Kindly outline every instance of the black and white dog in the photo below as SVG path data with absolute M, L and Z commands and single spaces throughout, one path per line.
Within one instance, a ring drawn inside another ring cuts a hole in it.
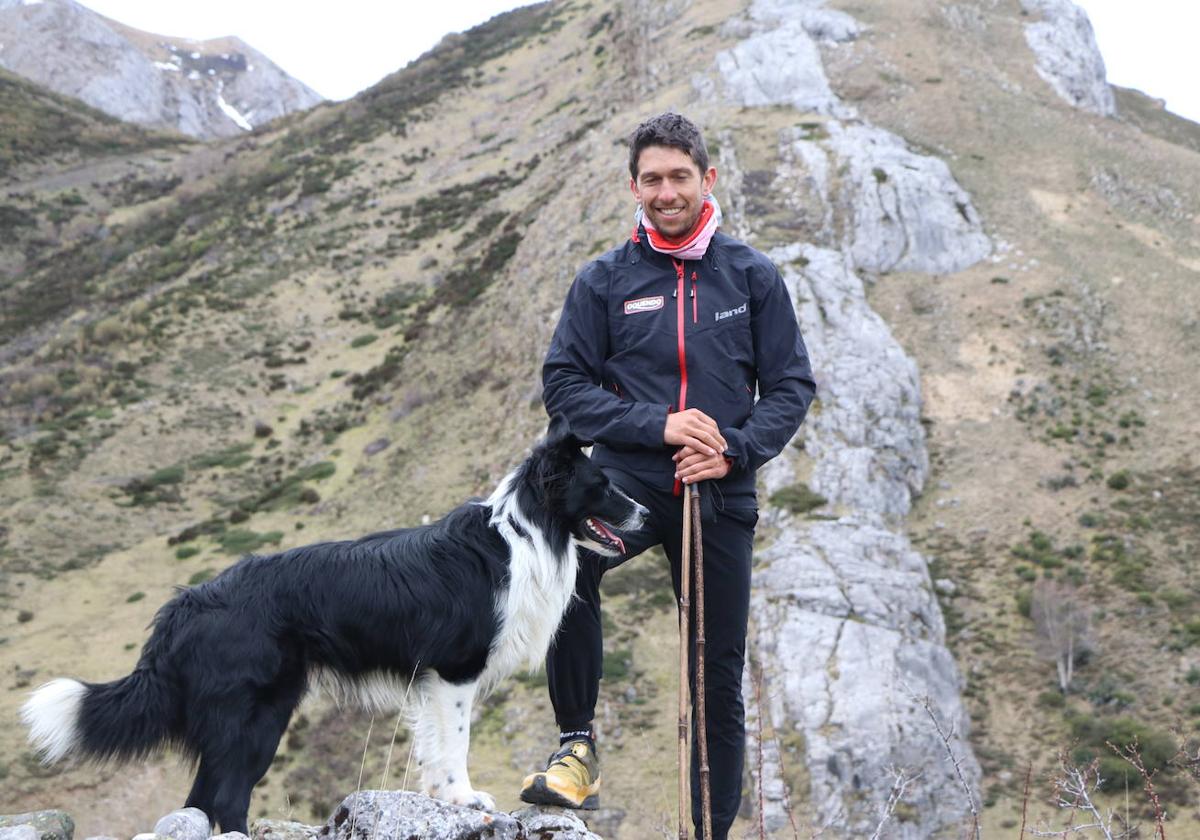
M 540 666 L 572 596 L 580 547 L 606 556 L 622 553 L 625 546 L 614 531 L 639 529 L 646 510 L 617 489 L 587 457 L 561 417 L 553 420 L 547 437 L 486 501 L 467 502 L 433 525 L 378 533 L 355 541 L 322 543 L 267 556 L 248 556 L 209 582 L 180 592 L 159 611 L 133 674 L 101 685 L 57 678 L 36 690 L 21 711 L 33 744 L 48 763 L 72 755 L 102 760 L 141 757 L 169 743 L 199 762 L 187 805 L 201 809 L 225 831 L 246 831 L 251 790 L 267 771 L 293 712 L 315 678 L 331 683 L 346 697 L 373 707 L 395 707 L 407 698 L 424 792 L 455 803 L 493 809 L 494 799 L 470 786 L 467 759 L 472 702 L 518 668 Z

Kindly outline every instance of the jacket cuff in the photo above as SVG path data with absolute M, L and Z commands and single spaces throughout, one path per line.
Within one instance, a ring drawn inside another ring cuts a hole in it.
M 664 404 L 642 403 L 639 407 L 639 420 L 636 424 L 639 439 L 635 444 L 649 448 L 658 448 L 664 446 L 664 437 L 666 424 L 670 406 Z
M 738 473 L 746 471 L 749 465 L 746 449 L 746 439 L 744 434 L 740 429 L 733 427 L 721 429 L 721 433 L 727 443 L 727 449 L 722 453 L 730 467 L 730 473 Z

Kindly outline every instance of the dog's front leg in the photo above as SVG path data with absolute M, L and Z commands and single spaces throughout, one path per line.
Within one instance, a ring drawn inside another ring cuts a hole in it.
M 453 684 L 445 681 L 436 675 L 431 675 L 424 683 L 424 695 L 417 731 L 418 752 L 422 765 L 424 789 L 427 794 L 456 804 L 488 810 L 495 810 L 495 801 L 489 794 L 472 789 L 467 768 L 472 706 L 477 686 L 476 682 Z

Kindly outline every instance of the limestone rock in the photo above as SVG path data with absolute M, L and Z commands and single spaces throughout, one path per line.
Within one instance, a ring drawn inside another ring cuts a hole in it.
M 768 684 L 785 689 L 765 691 L 765 713 L 778 731 L 797 733 L 803 740 L 810 783 L 810 801 L 820 823 L 838 819 L 839 836 L 866 837 L 876 822 L 893 768 L 922 773 L 905 798 L 916 819 L 891 825 L 889 836 L 911 840 L 932 836 L 938 828 L 956 823 L 964 808 L 955 770 L 923 704 L 927 702 L 943 728 L 970 784 L 977 789 L 981 773 L 964 736 L 969 722 L 959 696 L 960 682 L 955 662 L 944 645 L 944 625 L 930 586 L 925 562 L 903 538 L 869 515 L 849 515 L 835 522 L 822 522 L 790 531 L 759 557 L 766 566 L 757 573 L 752 609 L 757 618 L 756 659 L 764 663 Z M 765 750 L 764 768 L 775 780 L 764 792 L 778 791 L 780 773 Z M 774 824 L 782 820 L 778 792 L 766 815 Z
M 1025 25 L 1025 38 L 1036 57 L 1036 69 L 1040 76 L 1051 85 L 1061 98 L 1080 109 L 1104 116 L 1113 116 L 1116 112 L 1114 95 L 1106 79 L 1106 69 L 1087 13 L 1070 0 L 1022 0 L 1022 6 L 1028 12 L 1041 15 L 1042 19 Z
M 801 111 L 817 111 L 837 118 L 825 120 L 817 136 L 800 127 L 781 137 L 781 171 L 775 185 L 787 205 L 826 246 L 840 248 L 852 257 L 854 267 L 876 272 L 913 271 L 947 274 L 967 268 L 991 254 L 991 243 L 970 198 L 941 159 L 913 152 L 901 138 L 863 122 L 830 91 L 815 37 L 838 41 L 857 36 L 857 24 L 844 13 L 824 9 L 818 0 L 756 0 L 749 11 L 748 38 L 716 56 L 716 68 L 726 99 L 743 106 L 792 105 Z M 695 86 L 707 95 L 716 87 L 713 81 L 698 79 Z
M 209 836 L 211 827 L 208 817 L 202 810 L 192 807 L 188 807 L 171 812 L 159 819 L 154 828 L 155 834 L 179 840 L 206 840 Z
M 240 832 L 234 831 L 226 832 L 212 836 L 211 840 L 249 840 L 248 836 Z
M 19 825 L 0 828 L 0 840 L 39 840 L 39 836 L 37 831 L 32 825 Z
M 425 840 L 517 840 L 523 833 L 521 825 L 514 817 L 501 813 L 484 811 L 453 805 L 415 793 L 400 791 L 362 791 L 345 798 L 319 833 L 321 840 L 370 840 L 374 837 L 419 837 Z
M 75 825 L 72 817 L 65 811 L 51 809 L 12 815 L 0 815 L 0 829 L 24 826 L 29 826 L 36 832 L 38 840 L 72 840 Z
M 904 517 L 928 475 L 928 460 L 920 418 L 920 382 L 916 365 L 907 357 L 884 321 L 868 306 L 862 281 L 850 268 L 841 253 L 807 246 L 794 245 L 771 252 L 789 288 L 815 368 L 820 409 L 806 420 L 805 450 L 813 460 L 812 489 L 835 504 L 888 517 Z
M 981 231 L 981 223 L 967 193 L 958 185 L 943 160 L 910 152 L 903 140 L 888 132 L 869 125 L 830 125 L 830 146 L 846 173 L 842 179 L 842 201 L 851 209 L 852 221 L 844 233 L 843 249 L 851 254 L 857 267 L 880 272 L 893 270 L 935 273 L 951 273 L 967 268 L 987 256 L 991 250 L 990 239 Z
M 556 840 L 602 840 L 599 836 L 591 832 L 588 827 L 572 810 L 560 808 L 527 807 L 512 814 L 522 825 L 530 837 L 544 838 Z
M 252 840 L 313 840 L 320 832 L 320 827 L 312 826 L 297 822 L 265 819 L 260 819 L 253 822 L 250 827 Z
M 830 88 L 816 40 L 806 27 L 806 18 L 815 31 L 829 37 L 848 35 L 848 26 L 829 10 L 819 10 L 820 3 L 780 0 L 757 0 L 751 7 L 752 33 L 734 47 L 717 54 L 716 65 L 724 86 L 726 98 L 743 106 L 791 105 L 800 110 L 824 113 L 846 112 Z

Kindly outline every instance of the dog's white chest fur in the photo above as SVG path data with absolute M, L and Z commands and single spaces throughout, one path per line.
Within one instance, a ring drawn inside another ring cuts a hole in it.
M 510 570 L 508 586 L 497 593 L 495 609 L 499 627 L 481 680 L 486 689 L 520 668 L 534 669 L 541 665 L 554 635 L 573 595 L 578 562 L 574 538 L 568 541 L 565 557 L 555 556 L 541 532 L 523 518 L 505 480 L 489 501 L 493 508 L 491 521 L 508 544 L 510 551 Z

